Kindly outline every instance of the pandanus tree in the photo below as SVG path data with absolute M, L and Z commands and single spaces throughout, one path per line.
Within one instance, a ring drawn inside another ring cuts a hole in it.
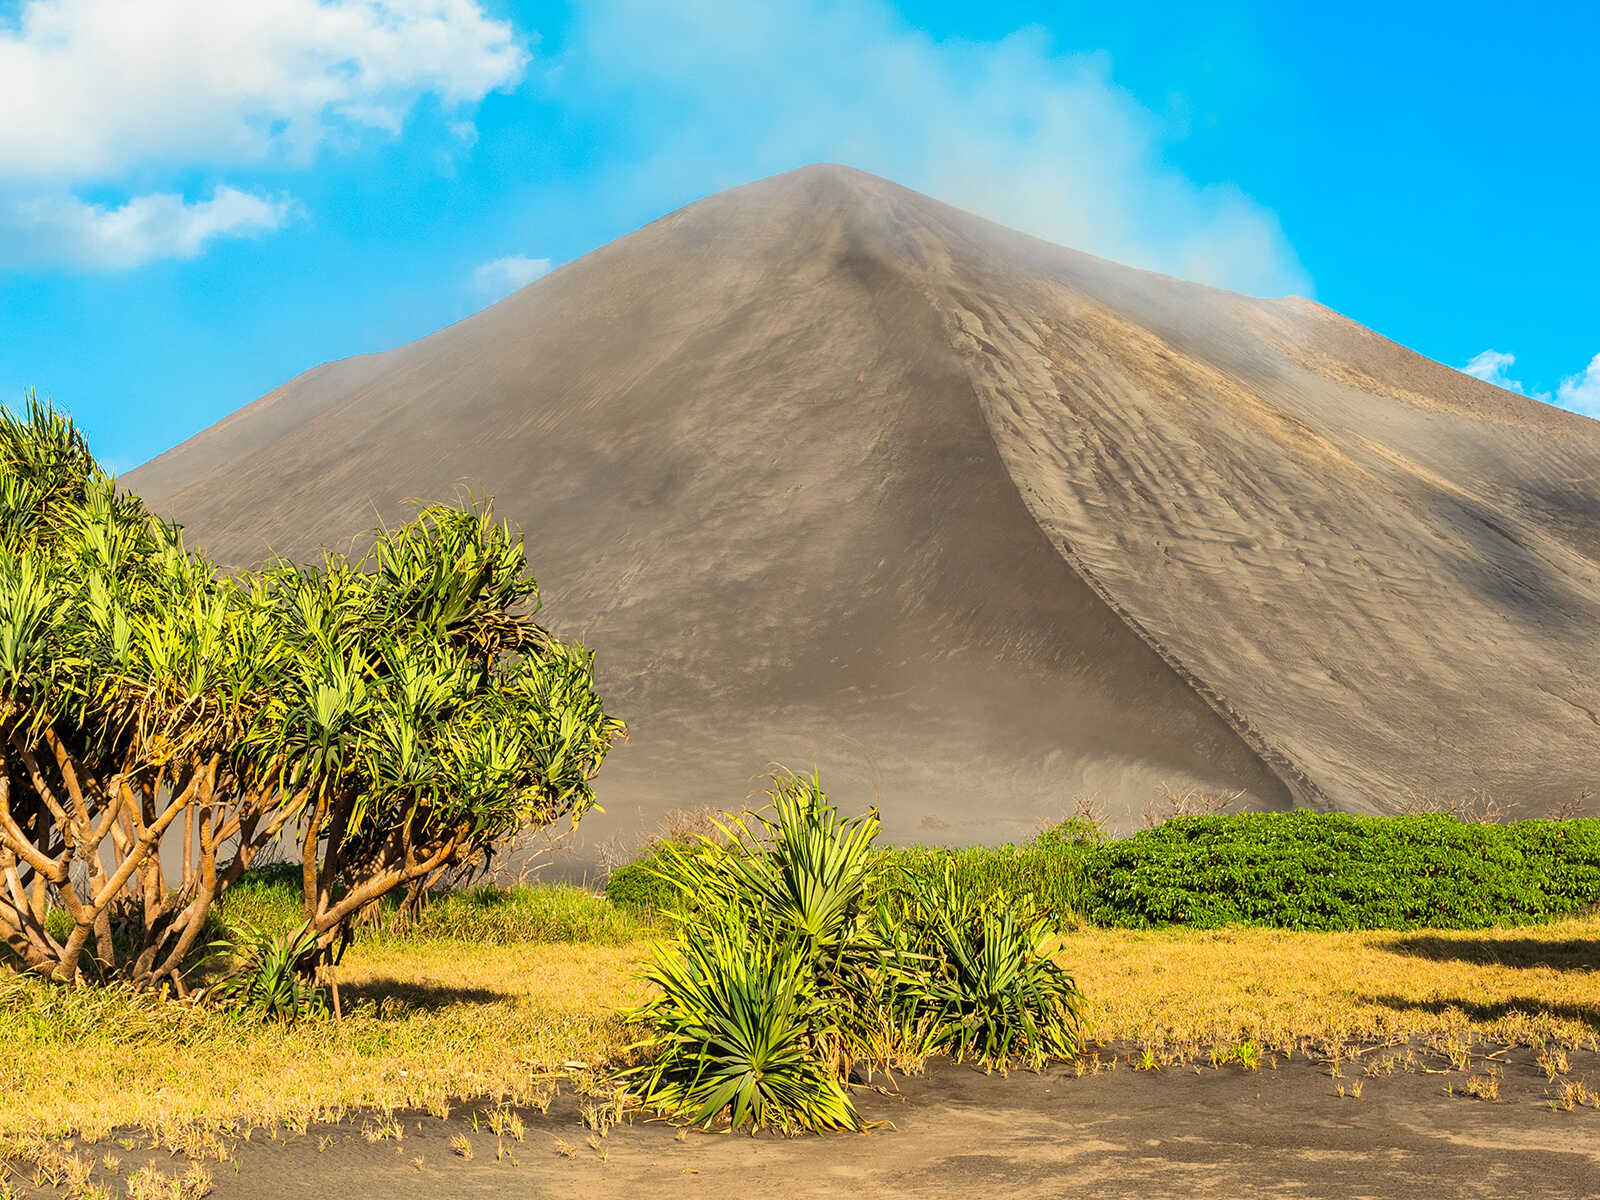
M 355 562 L 333 554 L 311 568 L 283 562 L 227 576 L 184 547 L 178 527 L 159 520 L 100 469 L 71 421 L 30 399 L 22 415 L 0 410 L 0 939 L 25 968 L 65 981 L 89 971 L 146 984 L 181 978 L 214 903 L 265 848 L 292 839 L 302 851 L 305 916 L 324 954 L 336 951 L 358 909 L 400 886 L 417 891 L 528 826 L 578 817 L 594 803 L 591 783 L 622 724 L 606 714 L 593 685 L 592 654 L 554 637 L 534 621 L 538 596 L 520 537 L 482 505 L 425 507 L 411 523 L 376 533 L 372 552 Z

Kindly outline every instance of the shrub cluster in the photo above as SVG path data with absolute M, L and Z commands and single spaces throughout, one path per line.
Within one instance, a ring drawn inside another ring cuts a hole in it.
M 665 912 L 673 908 L 680 893 L 675 885 L 661 870 L 665 856 L 665 843 L 654 847 L 641 858 L 619 866 L 611 871 L 604 890 L 607 897 L 613 904 L 645 911 Z
M 1104 840 L 1098 829 L 1084 822 L 1075 819 L 1046 830 L 1025 843 L 946 849 L 920 846 L 898 847 L 884 851 L 899 876 L 928 881 L 948 871 L 966 893 L 980 897 L 1010 896 L 1024 898 L 1040 910 L 1061 921 L 1076 916 L 1081 910 L 1090 872 Z
M 1079 991 L 1048 953 L 1053 931 L 1027 901 L 973 896 L 951 872 L 904 874 L 872 846 L 880 827 L 875 812 L 844 820 L 815 780 L 785 774 L 774 781 L 769 809 L 729 824 L 726 838 L 662 843 L 648 869 L 677 894 L 665 907 L 679 925 L 673 944 L 658 951 L 646 975 L 654 997 L 631 1015 L 645 1030 L 646 1061 L 631 1073 L 644 1103 L 696 1122 L 798 1129 L 857 1128 L 859 1122 L 844 1086 L 855 1063 L 882 1067 L 938 1051 L 997 1065 L 1074 1054 L 1078 1043 Z
M 1298 812 L 1176 818 L 1095 850 L 1080 903 L 1085 917 L 1097 925 L 1131 927 L 1177 924 L 1205 927 L 1238 924 L 1313 930 L 1343 929 L 1474 928 L 1538 921 L 1583 911 L 1600 903 L 1600 820 L 1532 820 L 1503 825 L 1467 823 L 1445 814 L 1378 817 Z
M 1098 830 L 1076 819 L 1051 828 L 1025 843 L 952 849 L 924 846 L 876 848 L 884 867 L 873 875 L 873 901 L 886 898 L 897 881 L 911 880 L 924 887 L 950 873 L 963 893 L 986 897 L 1010 896 L 1027 901 L 1040 911 L 1063 919 L 1081 910 L 1091 860 L 1103 839 Z M 614 868 L 605 885 L 605 894 L 615 905 L 665 913 L 675 907 L 681 892 L 662 866 L 677 852 L 695 850 L 702 842 L 693 838 L 664 838 L 654 841 L 640 858 Z

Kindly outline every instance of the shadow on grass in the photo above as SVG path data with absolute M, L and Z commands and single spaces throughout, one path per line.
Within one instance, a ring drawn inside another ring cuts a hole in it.
M 1427 1013 L 1434 1015 L 1458 1012 L 1472 1021 L 1487 1023 L 1514 1016 L 1544 1017 L 1586 1025 L 1600 1031 L 1600 1005 L 1554 1004 L 1534 996 L 1516 997 L 1490 1003 L 1477 1002 L 1460 999 L 1416 1000 L 1392 996 L 1372 996 L 1372 1002 L 1398 1012 Z
M 1560 970 L 1600 970 L 1600 939 L 1543 940 L 1532 938 L 1513 938 L 1476 937 L 1461 935 L 1445 937 L 1421 934 L 1398 937 L 1385 947 L 1393 952 L 1443 962 L 1453 961 L 1518 968 L 1545 967 Z
M 480 1006 L 503 1002 L 507 998 L 504 993 L 481 987 L 460 987 L 384 978 L 364 982 L 341 984 L 341 1000 L 352 1007 L 369 1001 L 387 1016 L 402 1016 L 419 1011 L 431 1011 L 455 1005 Z

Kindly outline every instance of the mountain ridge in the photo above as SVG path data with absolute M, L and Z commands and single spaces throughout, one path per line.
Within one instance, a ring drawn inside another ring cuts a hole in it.
M 1600 708 L 1581 631 L 1600 611 L 1599 426 L 1452 372 L 1306 299 L 1257 300 L 1128 268 L 1028 237 L 850 169 L 821 165 L 707 198 L 565 266 L 480 314 L 402 348 L 316 368 L 127 477 L 227 563 L 348 542 L 411 499 L 468 485 L 500 495 L 501 511 L 523 523 L 554 621 L 579 622 L 640 734 L 602 778 L 602 799 L 633 820 L 744 784 L 770 759 L 823 757 L 848 792 L 880 797 L 896 836 L 1012 837 L 1062 810 L 1073 791 L 1096 791 L 1124 827 L 1159 786 L 1241 790 L 1248 804 L 1384 811 L 1417 796 L 1490 790 L 1525 811 L 1589 785 L 1582 707 Z M 1545 734 L 1547 762 L 1535 771 L 1515 758 L 1534 732 Z M 770 591 L 787 582 L 813 611 L 787 609 Z M 1419 701 L 1452 719 L 1449 735 L 1418 716 Z M 1454 628 L 1430 628 L 1438 604 L 1454 605 Z M 812 573 L 791 584 L 786 555 Z

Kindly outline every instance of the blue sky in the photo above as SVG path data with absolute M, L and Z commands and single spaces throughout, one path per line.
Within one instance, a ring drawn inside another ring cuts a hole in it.
M 1434 358 L 1578 410 L 1600 415 L 1600 90 L 1600 6 L 1472 4 L 1058 4 L 688 0 L 229 0 L 0 0 L 0 399 L 34 387 L 77 415 L 108 462 L 130 468 L 319 361 L 396 345 L 459 319 L 524 282 L 684 203 L 732 185 L 817 160 L 845 161 L 1070 246 L 1257 294 L 1305 293 Z

